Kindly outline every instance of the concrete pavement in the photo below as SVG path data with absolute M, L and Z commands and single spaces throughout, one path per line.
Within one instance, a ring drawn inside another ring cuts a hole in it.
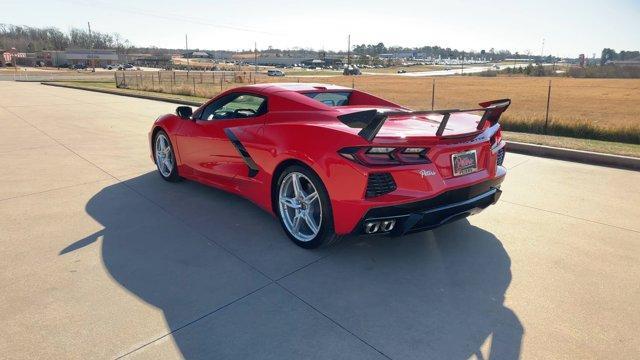
M 409 359 L 634 358 L 640 351 L 640 340 L 635 336 L 640 318 L 640 173 L 511 154 L 507 154 L 508 175 L 500 203 L 481 214 L 434 231 L 400 238 L 351 238 L 338 246 L 318 251 L 303 250 L 290 243 L 272 217 L 243 199 L 187 181 L 170 185 L 159 178 L 147 153 L 147 130 L 157 115 L 174 110 L 172 104 L 24 83 L 0 82 L 0 166 L 0 280 L 0 347 L 4 358 L 73 358 L 304 359 Z

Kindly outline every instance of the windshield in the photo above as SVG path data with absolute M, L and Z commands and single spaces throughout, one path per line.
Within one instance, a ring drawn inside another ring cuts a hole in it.
M 337 106 L 344 106 L 349 105 L 349 98 L 351 93 L 348 91 L 343 92 L 314 92 L 302 93 L 306 96 L 323 103 L 326 105 L 334 107 Z

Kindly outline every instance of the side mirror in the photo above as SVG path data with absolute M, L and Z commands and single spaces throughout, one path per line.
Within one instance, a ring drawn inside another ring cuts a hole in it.
M 180 106 L 176 108 L 176 114 L 180 117 L 184 119 L 190 119 L 193 113 L 193 111 L 191 107 L 187 106 Z

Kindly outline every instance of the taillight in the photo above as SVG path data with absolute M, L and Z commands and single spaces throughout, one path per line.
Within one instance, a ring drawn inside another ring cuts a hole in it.
M 499 144 L 502 140 L 502 138 L 501 129 L 498 129 L 491 138 L 490 141 L 492 146 L 496 144 Z
M 348 147 L 340 150 L 339 154 L 347 159 L 369 166 L 407 165 L 408 164 L 421 164 L 432 163 L 427 156 L 428 148 L 414 147 Z

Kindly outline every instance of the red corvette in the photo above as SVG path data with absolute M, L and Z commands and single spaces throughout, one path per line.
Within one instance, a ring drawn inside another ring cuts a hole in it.
M 506 171 L 502 165 L 505 143 L 501 137 L 499 118 L 511 103 L 508 99 L 485 102 L 478 109 L 457 110 L 413 111 L 391 102 L 354 89 L 329 85 L 276 83 L 238 87 L 220 94 L 193 112 L 191 107 L 179 106 L 175 114 L 160 116 L 149 133 L 152 157 L 163 179 L 170 181 L 186 178 L 244 196 L 278 217 L 285 232 L 294 243 L 305 248 L 313 248 L 330 243 L 346 234 L 385 234 L 398 235 L 430 229 L 478 212 L 497 201 Z

